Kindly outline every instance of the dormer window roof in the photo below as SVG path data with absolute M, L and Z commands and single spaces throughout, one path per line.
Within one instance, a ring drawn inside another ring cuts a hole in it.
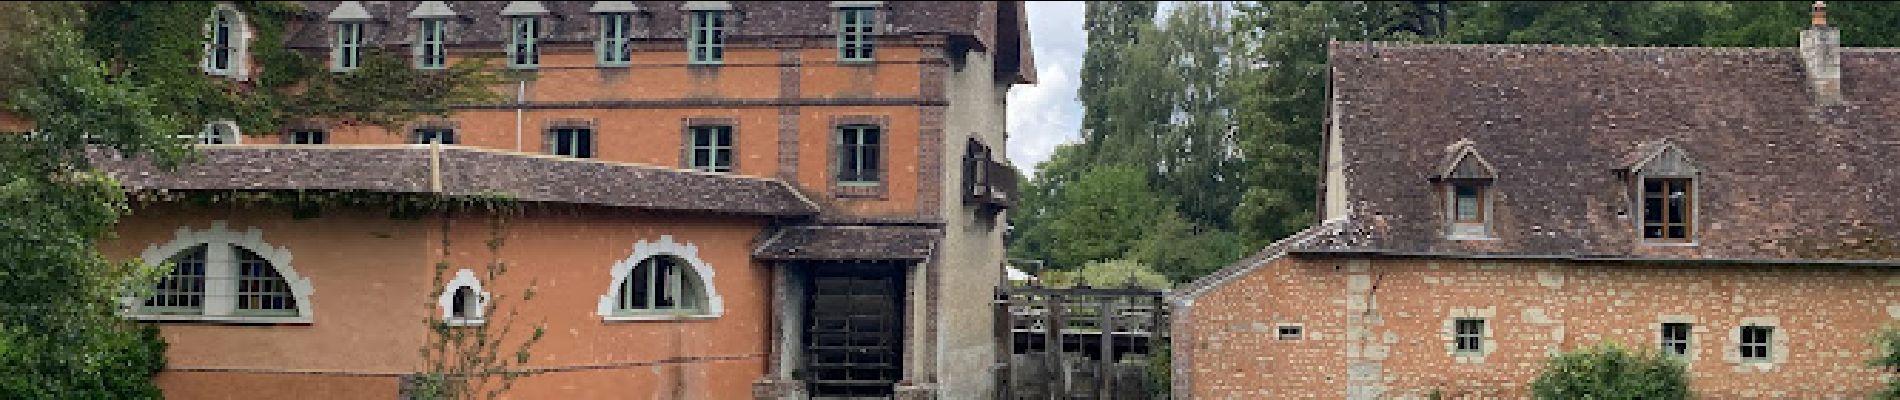
M 1496 179 L 1496 173 L 1491 164 L 1478 154 L 1472 141 L 1466 139 L 1455 143 L 1448 147 L 1448 157 L 1441 162 L 1432 179 L 1438 180 L 1459 179 Z
M 510 1 L 500 13 L 505 16 L 536 16 L 550 14 L 549 10 L 542 5 L 540 1 Z
M 590 13 L 600 14 L 619 13 L 639 13 L 645 11 L 631 1 L 598 1 L 587 11 Z
M 442 1 L 423 1 L 416 8 L 409 13 L 408 17 L 412 19 L 435 19 L 452 18 L 458 16 L 446 2 Z
M 1691 177 L 1700 173 L 1699 169 L 1681 148 L 1669 141 L 1655 141 L 1639 145 L 1629 163 L 1625 168 L 1635 175 L 1654 177 L 1664 176 L 1669 177 Z
M 374 20 L 374 18 L 359 1 L 343 1 L 338 4 L 336 8 L 331 11 L 325 19 L 332 22 L 357 22 Z

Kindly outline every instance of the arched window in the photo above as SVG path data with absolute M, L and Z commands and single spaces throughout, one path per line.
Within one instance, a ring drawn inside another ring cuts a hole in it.
M 667 256 L 655 256 L 640 262 L 620 287 L 617 310 L 626 313 L 661 313 L 680 312 L 684 314 L 698 314 L 704 302 L 700 283 L 677 257 Z
M 217 221 L 207 230 L 181 229 L 175 241 L 148 247 L 141 257 L 148 263 L 158 265 L 170 264 L 168 272 L 156 282 L 148 297 L 121 299 L 133 318 L 148 320 L 210 320 L 230 322 L 301 323 L 310 322 L 309 283 L 289 267 L 290 256 L 287 250 L 269 245 L 261 240 L 262 233 L 254 228 L 243 233 L 227 230 L 223 221 Z
M 242 13 L 227 4 L 218 4 L 206 20 L 205 31 L 204 58 L 200 65 L 206 73 L 212 75 L 233 77 L 241 80 L 246 77 L 247 46 L 249 39 L 249 31 Z
M 444 289 L 437 301 L 441 311 L 441 317 L 446 324 L 453 326 L 466 326 L 483 324 L 490 295 L 483 288 L 482 283 L 473 271 L 468 269 L 462 269 L 456 272 L 455 277 L 444 285 Z
M 597 313 L 607 320 L 643 320 L 717 317 L 723 313 L 722 300 L 713 285 L 713 269 L 698 258 L 696 245 L 674 242 L 672 236 L 662 236 L 659 241 L 642 241 L 635 244 L 633 254 L 613 267 L 612 273 L 613 281 L 601 299 Z

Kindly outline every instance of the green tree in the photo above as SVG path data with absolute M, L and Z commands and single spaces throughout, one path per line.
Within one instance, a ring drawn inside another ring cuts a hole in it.
M 1063 207 L 1064 212 L 1052 216 L 1044 227 L 1050 236 L 1048 259 L 1052 268 L 1073 269 L 1090 262 L 1121 258 L 1146 234 L 1157 217 L 1172 212 L 1165 198 L 1150 189 L 1145 171 L 1130 165 L 1105 164 L 1095 166 L 1082 174 L 1074 181 L 1065 183 L 1053 200 Z
M 1539 399 L 1686 399 L 1690 397 L 1686 367 L 1684 363 L 1654 351 L 1633 353 L 1615 344 L 1602 344 L 1597 346 L 1574 350 L 1557 355 L 1548 360 L 1544 370 L 1531 384 L 1533 397 Z

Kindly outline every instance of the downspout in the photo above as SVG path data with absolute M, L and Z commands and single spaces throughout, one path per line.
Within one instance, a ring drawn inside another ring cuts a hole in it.
M 524 111 L 525 87 L 525 79 L 517 81 L 518 83 L 515 112 L 515 151 L 519 152 L 523 151 L 522 132 L 522 127 Z

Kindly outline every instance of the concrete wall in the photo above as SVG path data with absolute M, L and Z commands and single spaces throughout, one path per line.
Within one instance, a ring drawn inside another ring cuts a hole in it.
M 944 240 L 931 267 L 936 269 L 938 311 L 935 315 L 939 340 L 935 356 L 940 394 L 944 399 L 986 399 L 993 396 L 995 380 L 992 367 L 996 360 L 995 321 L 993 299 L 1004 256 L 1002 237 L 1006 214 L 963 202 L 965 178 L 961 166 L 968 140 L 973 137 L 990 147 L 995 159 L 1007 158 L 1006 96 L 1010 86 L 996 82 L 991 53 L 969 52 L 946 75 L 946 93 L 950 101 L 944 113 L 941 192 L 943 196 L 941 211 L 946 220 Z
M 259 393 L 334 394 L 342 398 L 392 398 L 400 376 L 423 368 L 418 351 L 430 339 L 422 322 L 426 313 L 440 313 L 431 297 L 434 265 L 445 258 L 453 268 L 480 271 L 491 261 L 506 262 L 508 273 L 482 286 L 502 302 L 500 311 L 487 317 L 491 333 L 512 322 L 514 339 L 526 338 L 536 322 L 546 322 L 546 337 L 532 349 L 527 367 L 546 372 L 516 382 L 511 398 L 628 398 L 730 399 L 748 397 L 750 384 L 765 372 L 770 279 L 769 266 L 751 261 L 749 253 L 766 222 L 760 217 L 660 214 L 610 210 L 534 209 L 505 221 L 500 251 L 491 255 L 485 243 L 495 237 L 485 216 L 397 220 L 380 213 L 325 210 L 320 218 L 291 219 L 286 211 L 267 209 L 192 209 L 158 206 L 142 208 L 126 219 L 107 249 L 112 257 L 134 257 L 150 244 L 170 241 L 179 227 L 202 229 L 219 219 L 235 230 L 259 229 L 265 241 L 292 254 L 296 271 L 312 282 L 313 323 L 272 325 L 163 323 L 160 330 L 169 343 L 167 371 L 160 374 L 159 384 L 174 398 L 249 398 Z M 601 297 L 612 291 L 614 266 L 628 260 L 637 244 L 663 242 L 690 248 L 714 273 L 709 282 L 725 307 L 718 317 L 643 321 L 608 321 L 596 313 Z M 537 291 L 532 301 L 519 300 L 532 281 Z M 512 320 L 501 316 L 517 304 L 521 313 Z
M 1900 317 L 1900 272 L 1878 267 L 1686 265 L 1449 260 L 1331 260 L 1287 257 L 1198 297 L 1185 323 L 1196 328 L 1176 333 L 1175 345 L 1190 348 L 1192 399 L 1235 399 L 1302 397 L 1423 398 L 1436 391 L 1451 398 L 1522 398 L 1549 353 L 1610 341 L 1638 349 L 1657 348 L 1661 322 L 1694 322 L 1689 368 L 1692 388 L 1699 396 L 1715 398 L 1862 398 L 1883 386 L 1883 373 L 1863 365 L 1878 352 L 1866 339 L 1882 324 Z M 1739 327 L 1748 324 L 1775 325 L 1775 356 L 1767 363 L 1742 363 L 1737 353 Z M 1454 356 L 1449 320 L 1466 316 L 1486 318 L 1486 347 L 1476 356 Z M 1279 340 L 1275 329 L 1282 324 L 1302 324 L 1306 336 L 1300 340 Z

